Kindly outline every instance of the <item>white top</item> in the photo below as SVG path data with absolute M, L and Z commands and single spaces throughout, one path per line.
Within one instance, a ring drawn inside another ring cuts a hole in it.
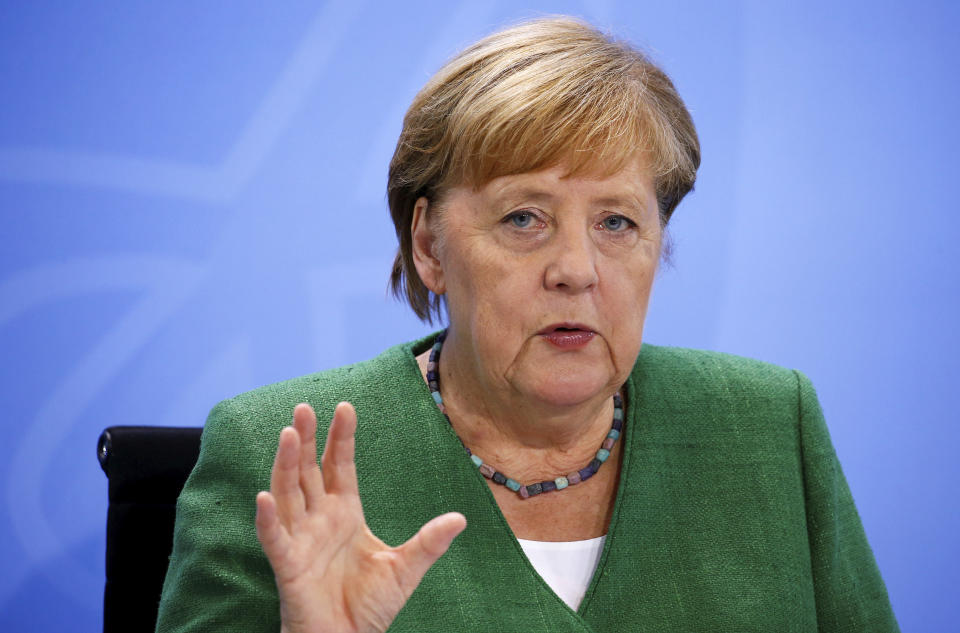
M 593 539 L 564 542 L 547 542 L 518 539 L 520 545 L 536 571 L 559 597 L 576 612 L 591 581 L 602 551 L 606 536 L 601 536 Z

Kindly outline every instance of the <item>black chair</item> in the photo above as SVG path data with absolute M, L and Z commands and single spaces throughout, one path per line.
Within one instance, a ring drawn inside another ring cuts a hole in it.
M 103 431 L 98 442 L 98 459 L 109 481 L 109 501 L 106 536 L 106 579 L 104 597 L 104 632 L 154 632 L 159 600 L 172 546 L 176 500 L 198 457 L 202 429 L 140 426 L 114 426 Z

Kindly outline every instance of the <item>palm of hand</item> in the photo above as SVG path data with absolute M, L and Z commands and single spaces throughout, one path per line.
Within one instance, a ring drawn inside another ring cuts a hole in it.
M 322 458 L 323 475 L 317 465 L 315 451 L 316 418 L 310 405 L 299 404 L 294 411 L 294 427 L 282 430 L 271 478 L 271 492 L 261 492 L 257 498 L 257 534 L 275 573 L 280 600 L 283 631 L 311 633 L 334 631 L 361 632 L 386 630 L 431 565 L 447 550 L 451 541 L 466 526 L 463 516 L 452 512 L 429 521 L 405 544 L 392 549 L 367 529 L 359 497 L 354 457 L 355 413 L 350 405 L 342 402 L 336 409 Z

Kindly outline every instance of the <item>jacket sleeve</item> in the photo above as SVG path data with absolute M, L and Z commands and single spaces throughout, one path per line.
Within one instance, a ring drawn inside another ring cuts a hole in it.
M 212 409 L 203 432 L 199 459 L 178 500 L 173 549 L 159 607 L 157 631 L 161 633 L 208 631 L 276 632 L 280 630 L 278 598 L 272 570 L 255 536 L 255 496 L 259 490 L 269 488 L 269 474 L 277 442 L 270 429 L 251 424 L 240 415 L 241 408 L 225 400 Z
M 819 631 L 834 633 L 882 633 L 899 631 L 889 600 L 886 589 L 865 534 L 851 494 L 832 445 L 821 408 L 812 385 L 805 376 L 797 372 L 799 397 L 800 427 L 808 534 Z

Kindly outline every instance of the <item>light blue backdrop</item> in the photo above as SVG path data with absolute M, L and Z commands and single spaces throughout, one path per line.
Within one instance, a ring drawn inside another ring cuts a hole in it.
M 95 631 L 100 627 L 107 484 L 93 455 L 100 429 L 115 424 L 199 425 L 215 401 L 265 383 L 360 359 L 426 330 L 384 295 L 394 240 L 384 204 L 385 171 L 406 105 L 426 78 L 456 49 L 508 21 L 558 11 L 582 16 L 646 46 L 671 74 L 694 115 L 704 150 L 697 190 L 680 207 L 674 221 L 675 264 L 659 275 L 646 340 L 750 355 L 806 371 L 818 387 L 837 448 L 904 631 L 953 630 L 958 585 L 957 414 L 960 231 L 955 190 L 958 162 L 958 4 L 951 2 L 799 2 L 680 0 L 665 2 L 317 2 L 114 2 L 5 2 L 0 5 L 0 334 L 3 459 L 0 525 L 0 631 Z

